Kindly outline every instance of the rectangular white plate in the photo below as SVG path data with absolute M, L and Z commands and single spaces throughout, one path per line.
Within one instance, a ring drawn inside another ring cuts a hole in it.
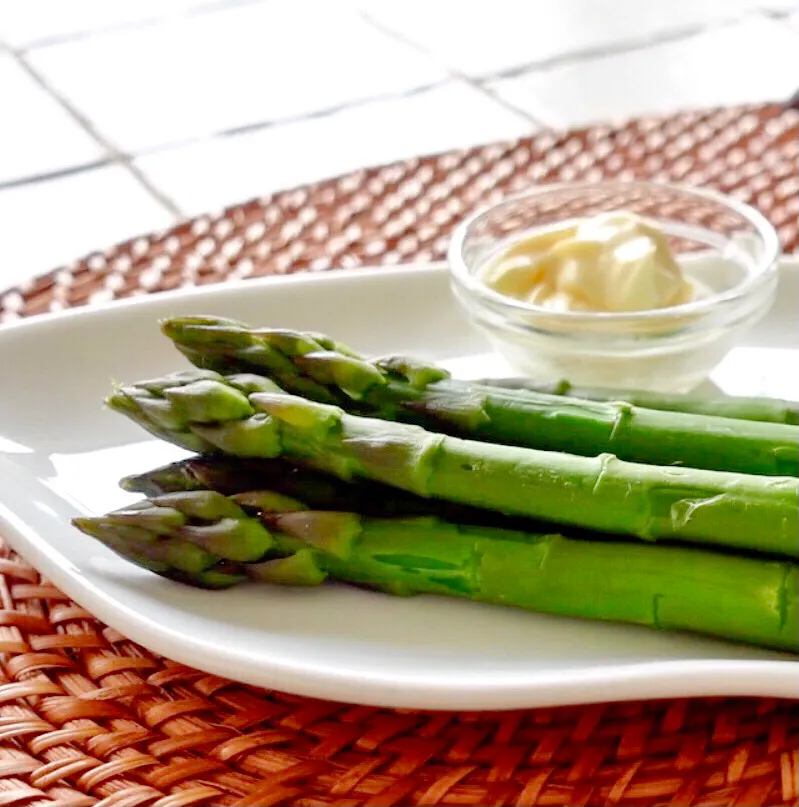
M 451 296 L 445 269 L 432 266 L 354 271 L 251 281 L 140 298 L 97 309 L 84 309 L 22 322 L 0 330 L 0 533 L 44 575 L 100 619 L 154 651 L 203 670 L 245 682 L 317 697 L 396 707 L 489 709 L 693 695 L 766 695 L 799 698 L 799 662 L 792 657 L 693 636 L 661 633 L 643 628 L 578 621 L 431 597 L 401 599 L 333 585 L 311 590 L 248 586 L 220 593 L 194 590 L 134 568 L 68 524 L 76 513 L 100 513 L 132 499 L 115 485 L 119 477 L 180 457 L 181 452 L 150 439 L 130 423 L 100 406 L 113 380 L 137 380 L 185 366 L 185 361 L 158 332 L 157 319 L 171 314 L 212 313 L 264 325 L 324 331 L 366 352 L 407 352 L 437 359 L 464 375 L 509 372 L 469 324 Z M 714 373 L 714 381 L 723 391 L 799 398 L 799 331 L 799 263 L 784 262 L 778 302 L 765 319 Z

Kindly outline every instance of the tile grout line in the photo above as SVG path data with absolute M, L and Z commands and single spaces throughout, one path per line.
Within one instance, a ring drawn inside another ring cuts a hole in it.
M 449 78 L 426 83 L 401 91 L 379 95 L 368 96 L 339 104 L 335 106 L 310 111 L 303 114 L 274 119 L 270 121 L 257 121 L 216 131 L 208 137 L 218 137 L 233 136 L 272 127 L 298 123 L 332 116 L 348 110 L 372 106 L 383 102 L 398 101 L 420 95 L 447 84 Z
M 621 45 L 610 49 L 588 49 L 565 56 L 557 57 L 547 60 L 514 67 L 476 78 L 476 82 L 484 85 L 488 82 L 518 78 L 526 74 L 570 65 L 575 66 L 585 62 L 602 58 L 606 56 L 620 55 L 642 51 L 663 44 L 677 43 L 691 40 L 702 35 L 730 28 L 747 20 L 765 19 L 774 22 L 775 18 L 762 10 L 745 12 L 737 17 L 731 17 L 708 24 L 703 24 L 689 27 Z M 542 124 L 550 128 L 559 124 L 548 121 Z M 492 88 L 484 86 L 484 91 L 493 92 Z
M 727 17 L 708 24 L 698 24 L 655 35 L 620 42 L 606 46 L 589 47 L 572 51 L 541 60 L 492 71 L 476 76 L 470 76 L 453 67 L 424 46 L 400 32 L 371 16 L 369 12 L 358 8 L 357 13 L 374 27 L 435 60 L 452 73 L 454 77 L 473 82 L 481 83 L 515 77 L 523 73 L 549 69 L 579 63 L 587 60 L 639 51 L 661 44 L 683 41 L 716 30 L 732 26 L 745 20 L 763 18 L 763 14 L 750 12 L 734 17 Z
M 545 119 L 533 114 L 500 95 L 497 91 L 485 84 L 479 79 L 464 75 L 460 78 L 475 90 L 507 110 L 510 111 L 527 120 L 537 127 L 543 129 L 548 129 L 552 127 L 552 123 L 545 120 Z
M 480 76 L 477 80 L 483 82 L 514 78 L 529 72 L 543 71 L 561 67 L 565 67 L 605 57 L 638 52 L 663 44 L 669 44 L 681 42 L 709 33 L 731 27 L 748 18 L 757 18 L 761 15 L 746 14 L 738 17 L 719 20 L 711 24 L 701 24 L 678 29 L 653 36 L 618 43 L 614 46 L 606 47 L 590 47 L 542 60 L 514 66 Z
M 709 23 L 692 25 L 680 29 L 604 47 L 587 48 L 545 59 L 490 72 L 477 76 L 471 76 L 454 67 L 433 52 L 414 40 L 371 16 L 368 11 L 358 8 L 357 12 L 363 19 L 375 28 L 431 58 L 448 71 L 452 77 L 463 82 L 509 111 L 522 117 L 537 126 L 546 129 L 557 127 L 556 123 L 544 116 L 535 115 L 506 99 L 489 86 L 490 82 L 511 79 L 530 73 L 548 70 L 554 68 L 579 64 L 593 59 L 642 51 L 658 45 L 686 41 L 703 34 L 731 27 L 748 19 L 761 19 L 769 17 L 763 13 L 750 11 Z
M 185 218 L 184 214 L 175 202 L 150 181 L 124 152 L 120 151 L 114 144 L 102 135 L 85 115 L 57 90 L 49 85 L 45 79 L 29 62 L 24 54 L 12 48 L 10 52 L 22 69 L 57 103 L 69 114 L 78 125 L 104 149 L 109 156 L 102 164 L 109 165 L 117 164 L 126 169 L 135 180 L 163 207 L 172 215 L 179 219 Z
M 103 27 L 97 28 L 81 29 L 63 34 L 58 34 L 40 39 L 33 39 L 16 49 L 17 54 L 24 54 L 35 49 L 44 48 L 85 40 L 95 37 L 131 30 L 146 29 L 172 20 L 193 18 L 223 11 L 228 8 L 233 8 L 254 4 L 263 0 L 212 0 L 198 7 L 186 8 L 180 12 L 158 16 L 152 16 L 109 24 Z
M 28 61 L 22 53 L 12 49 L 11 52 L 24 71 L 80 125 L 109 155 L 108 164 L 117 164 L 128 170 L 133 178 L 169 213 L 179 219 L 185 218 L 184 213 L 174 201 L 149 180 L 130 158 L 99 132 L 85 115 L 57 90 L 50 86 L 43 76 Z
M 0 181 L 0 191 L 11 189 L 79 174 L 100 168 L 107 167 L 117 164 L 112 158 L 108 157 L 74 165 L 42 172 Z
M 114 164 L 111 156 L 38 173 L 0 181 L 0 191 L 19 187 L 30 184 L 82 173 Z M 52 97 L 54 95 L 50 90 L 38 77 L 33 75 L 26 64 L 22 63 L 18 55 L 6 41 L 0 39 L 0 55 L 9 57 L 42 87 L 48 96 Z M 92 139 L 98 139 L 92 134 Z M 81 128 L 85 128 L 81 122 Z
M 418 43 L 392 28 L 375 19 L 367 12 L 357 8 L 357 13 L 370 25 L 384 34 L 396 40 L 429 57 L 446 70 L 450 77 L 464 82 L 482 95 L 506 110 L 512 112 L 535 126 L 547 126 L 544 123 L 518 107 L 502 98 L 481 84 L 479 80 L 461 72 L 447 63 Z
M 372 96 L 303 114 L 270 120 L 263 120 L 219 130 L 198 136 L 160 144 L 133 154 L 115 148 L 100 135 L 93 131 L 90 122 L 85 122 L 78 112 L 78 121 L 82 127 L 89 130 L 93 137 L 112 155 L 105 159 L 38 174 L 30 175 L 0 182 L 0 190 L 69 175 L 104 166 L 119 164 L 129 167 L 133 164 L 133 170 L 140 170 L 135 165 L 135 159 L 159 154 L 191 146 L 199 143 L 233 137 L 272 128 L 325 118 L 344 112 L 376 105 L 383 102 L 398 101 L 420 95 L 447 84 L 450 79 L 444 79 L 399 92 L 378 96 Z M 44 82 L 40 82 L 50 95 L 55 95 Z M 75 113 L 70 109 L 70 113 L 75 117 Z

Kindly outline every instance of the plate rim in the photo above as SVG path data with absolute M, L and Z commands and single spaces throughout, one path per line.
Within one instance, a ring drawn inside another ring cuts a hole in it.
M 347 282 L 359 278 L 373 279 L 390 274 L 401 274 L 409 272 L 436 274 L 448 271 L 447 261 L 426 262 L 377 265 L 365 265 L 360 267 L 301 271 L 289 274 L 268 275 L 249 278 L 238 278 L 200 285 L 185 286 L 163 291 L 138 293 L 99 304 L 87 303 L 60 310 L 40 313 L 5 322 L 0 322 L 0 338 L 9 333 L 36 327 L 46 327 L 76 318 L 103 316 L 116 311 L 123 313 L 138 307 L 152 305 L 155 301 L 168 303 L 173 300 L 187 300 L 218 296 L 235 295 L 243 289 L 258 289 L 275 286 L 290 286 L 321 282 L 340 281 Z M 795 262 L 799 271 L 799 254 Z
M 72 564 L 51 545 L 10 506 L 0 501 L 0 529 L 10 546 L 53 583 L 97 618 L 152 652 L 241 683 L 288 691 L 295 694 L 344 702 L 356 702 L 378 707 L 422 709 L 505 709 L 584 704 L 611 700 L 615 701 L 675 697 L 726 696 L 762 696 L 799 698 L 799 661 L 763 659 L 689 659 L 633 662 L 586 669 L 539 672 L 522 675 L 489 674 L 484 681 L 432 681 L 428 678 L 391 680 L 390 676 L 359 671 L 349 677 L 330 670 L 299 669 L 296 663 L 275 659 L 256 667 L 241 654 L 208 652 L 208 644 L 186 635 L 176 644 L 172 631 L 128 610 L 125 605 L 71 568 Z M 369 267 L 244 280 L 133 297 L 99 306 L 83 306 L 52 314 L 39 315 L 0 326 L 0 341 L 6 333 L 55 327 L 73 322 L 74 317 L 93 318 L 177 299 L 188 300 L 239 294 L 242 289 L 324 282 L 345 282 L 354 278 L 400 276 L 410 272 L 437 274 L 446 270 L 446 263 L 432 263 Z M 799 272 L 799 256 L 785 256 L 780 268 Z M 0 452 L 0 477 L 4 466 L 14 466 L 13 456 Z M 30 482 L 47 489 L 39 479 L 30 475 Z

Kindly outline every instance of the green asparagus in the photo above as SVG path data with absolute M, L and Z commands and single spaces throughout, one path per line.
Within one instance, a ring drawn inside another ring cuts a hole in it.
M 350 415 L 335 407 L 284 394 L 257 391 L 264 385 L 253 376 L 213 377 L 205 370 L 198 381 L 186 373 L 141 384 L 119 387 L 107 400 L 108 407 L 127 415 L 147 429 L 180 445 L 196 443 L 203 452 L 250 458 L 282 457 L 346 480 L 361 478 L 383 483 L 417 495 L 496 511 L 505 515 L 546 520 L 600 532 L 633 536 L 648 541 L 664 540 L 716 545 L 799 558 L 799 480 L 683 468 L 651 466 L 624 462 L 609 454 L 587 457 L 466 440 L 433 433 L 416 426 Z
M 551 614 L 633 623 L 666 630 L 687 630 L 799 653 L 798 568 L 792 563 L 715 553 L 693 548 L 646 546 L 615 541 L 581 541 L 554 534 L 534 534 L 454 524 L 433 518 L 369 519 L 354 513 L 276 510 L 270 504 L 276 494 L 265 491 L 229 498 L 211 490 L 163 496 L 99 518 L 76 518 L 75 525 L 130 561 L 165 576 L 204 587 L 225 588 L 247 579 L 283 584 L 316 585 L 328 578 L 364 585 L 397 594 L 442 594 Z
M 187 458 L 143 473 L 126 476 L 120 482 L 120 486 L 127 491 L 153 497 L 175 492 L 214 490 L 228 496 L 262 488 L 267 488 L 281 495 L 301 500 L 313 510 L 351 510 L 370 517 L 384 517 L 427 515 L 468 523 L 501 526 L 522 526 L 520 519 L 509 519 L 493 512 L 440 500 L 426 499 L 387 485 L 358 479 L 346 482 L 330 475 L 314 471 L 282 459 L 246 459 L 214 454 Z M 525 530 L 542 526 L 524 523 Z
M 179 317 L 162 321 L 162 330 L 191 362 L 201 368 L 225 372 L 264 372 L 284 390 L 323 403 L 335 404 L 353 414 L 412 423 L 436 431 L 477 440 L 590 456 L 611 453 L 624 460 L 655 465 L 674 465 L 773 476 L 799 476 L 799 427 L 785 424 L 753 422 L 636 407 L 626 402 L 598 402 L 522 390 L 512 390 L 450 379 L 447 372 L 431 364 L 398 356 L 368 361 L 328 337 L 294 331 L 257 329 L 229 320 L 210 317 Z
M 754 421 L 799 425 L 799 402 L 771 398 L 724 395 L 702 396 L 673 394 L 635 390 L 623 390 L 604 388 L 590 388 L 575 386 L 565 380 L 548 383 L 541 383 L 518 377 L 480 379 L 476 383 L 481 386 L 489 385 L 512 390 L 525 390 L 552 395 L 565 396 L 587 400 L 611 402 L 624 401 L 638 407 L 659 410 Z

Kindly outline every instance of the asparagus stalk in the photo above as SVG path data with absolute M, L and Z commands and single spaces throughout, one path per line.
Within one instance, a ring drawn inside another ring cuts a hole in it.
M 799 569 L 792 563 L 735 556 L 682 547 L 652 547 L 615 541 L 583 541 L 552 534 L 525 533 L 449 523 L 434 518 L 370 519 L 354 513 L 281 510 L 271 506 L 274 492 L 253 492 L 229 499 L 212 490 L 163 496 L 103 517 L 75 519 L 75 525 L 132 562 L 163 575 L 200 586 L 222 588 L 249 579 L 285 584 L 316 585 L 328 578 L 369 586 L 396 594 L 441 594 L 557 615 L 633 623 L 666 630 L 687 630 L 799 653 Z
M 510 390 L 525 390 L 552 395 L 565 396 L 587 400 L 611 402 L 624 401 L 638 407 L 658 410 L 753 421 L 799 425 L 799 402 L 773 398 L 720 395 L 709 397 L 631 390 L 623 390 L 604 388 L 589 388 L 576 386 L 565 380 L 550 383 L 538 382 L 525 378 L 512 377 L 484 379 L 474 382 L 482 386 L 488 385 Z
M 234 321 L 210 317 L 179 317 L 162 321 L 162 329 L 184 355 L 198 367 L 224 372 L 263 372 L 286 391 L 318 402 L 335 404 L 354 414 L 418 424 L 428 429 L 467 438 L 589 456 L 611 453 L 623 460 L 658 465 L 677 465 L 754 474 L 799 476 L 799 427 L 784 424 L 753 422 L 636 407 L 626 402 L 597 402 L 525 390 L 512 390 L 449 379 L 446 371 L 427 363 L 398 356 L 368 361 L 328 337 L 294 331 L 254 329 Z
M 259 381 L 248 376 L 243 384 L 240 376 L 210 378 L 207 370 L 200 381 L 191 381 L 187 374 L 119 388 L 106 400 L 109 406 L 164 437 L 184 445 L 188 437 L 204 445 L 204 452 L 249 458 L 283 457 L 347 481 L 356 477 L 383 483 L 423 497 L 469 505 L 511 516 L 544 520 L 602 532 L 632 536 L 649 541 L 664 540 L 716 545 L 799 558 L 799 480 L 672 467 L 658 467 L 624 462 L 607 453 L 592 458 L 467 440 L 431 433 L 417 426 L 348 415 L 339 408 L 284 394 L 258 392 Z
M 387 485 L 360 479 L 347 481 L 303 467 L 283 459 L 247 459 L 216 455 L 204 455 L 187 458 L 143 473 L 126 476 L 119 483 L 124 490 L 153 497 L 171 493 L 211 490 L 230 496 L 253 490 L 268 489 L 280 495 L 301 500 L 312 510 L 339 510 L 354 511 L 369 517 L 382 517 L 434 515 L 441 518 L 469 523 L 502 526 L 517 526 L 517 522 L 492 512 L 440 500 L 429 500 Z M 528 530 L 533 525 L 526 523 Z

